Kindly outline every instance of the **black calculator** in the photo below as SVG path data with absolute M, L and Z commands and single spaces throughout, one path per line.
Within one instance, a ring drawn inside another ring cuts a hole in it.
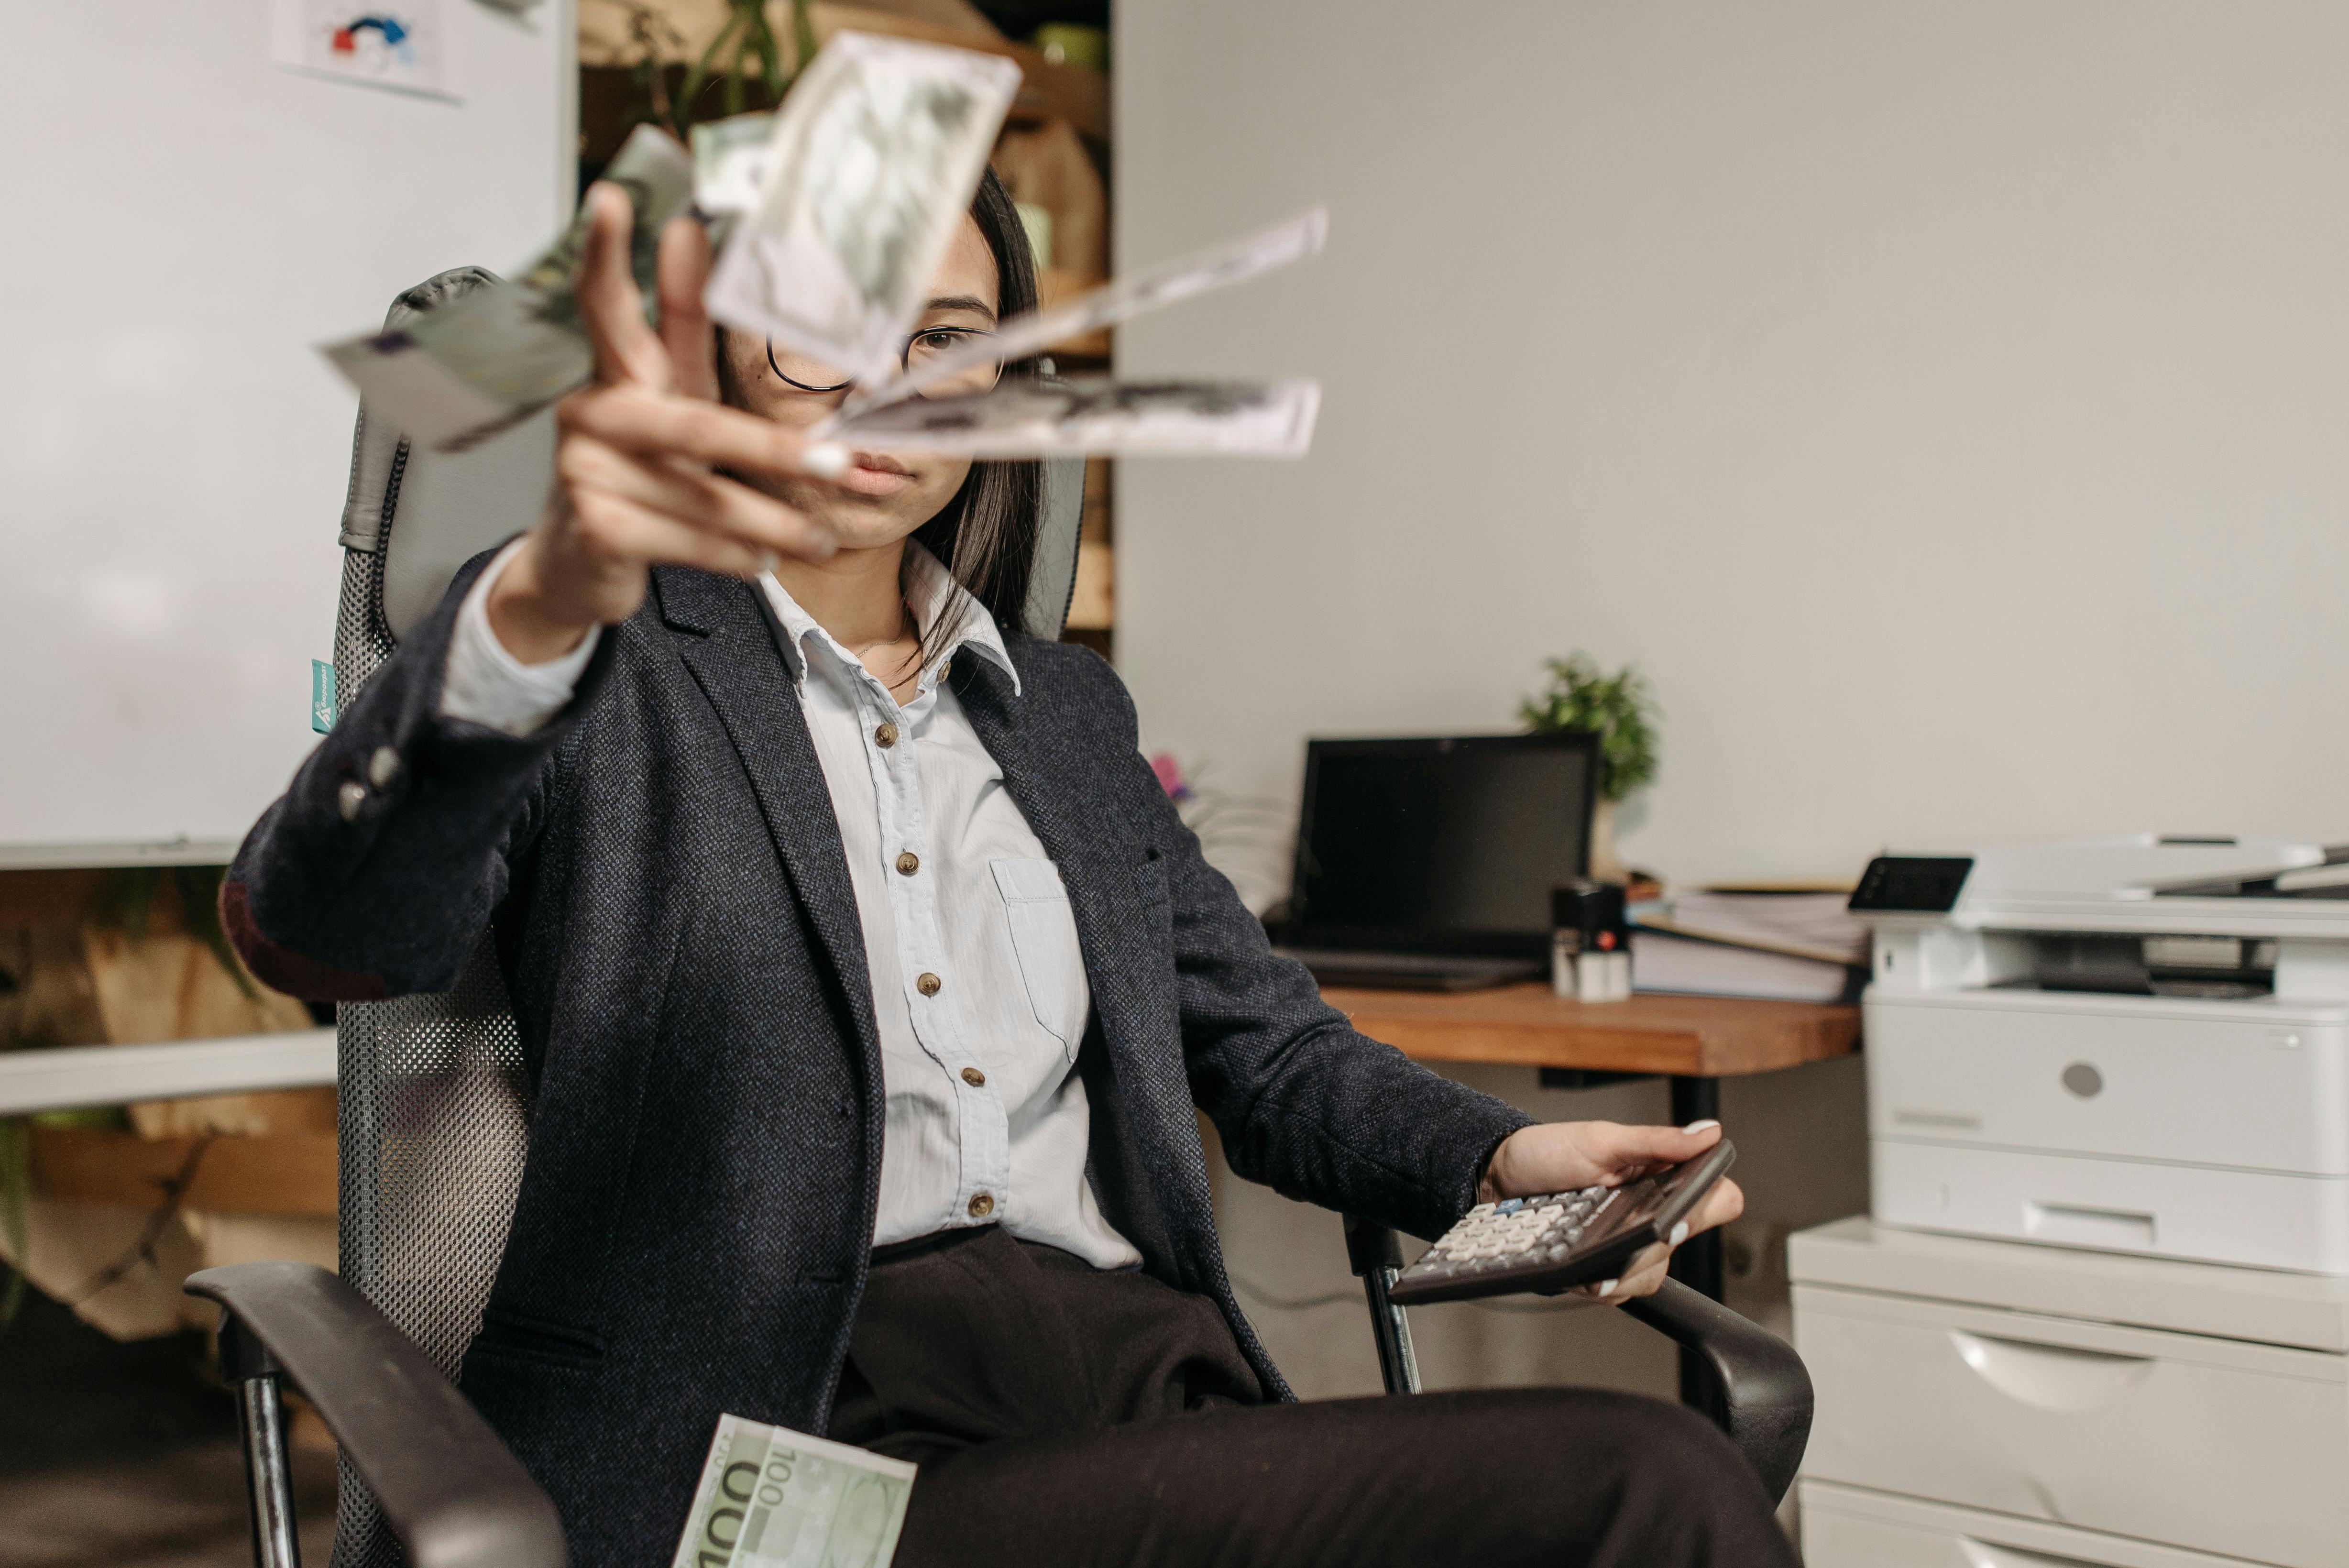
M 1734 1146 L 1725 1138 L 1703 1155 L 1678 1165 L 1653 1168 L 1618 1185 L 1477 1204 L 1400 1275 L 1388 1293 L 1392 1303 L 1406 1305 L 1531 1292 L 1547 1294 L 1618 1276 L 1640 1251 L 1669 1235 L 1734 1161 Z

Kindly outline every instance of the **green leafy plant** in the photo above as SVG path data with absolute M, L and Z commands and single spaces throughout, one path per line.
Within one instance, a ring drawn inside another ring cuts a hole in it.
M 1517 716 L 1530 731 L 1580 729 L 1598 733 L 1600 746 L 1599 791 L 1604 800 L 1619 801 L 1653 780 L 1659 766 L 1659 742 L 1655 726 L 1661 714 L 1646 677 L 1631 664 L 1609 675 L 1590 655 L 1578 651 L 1565 658 L 1547 661 L 1549 681 L 1546 689 L 1521 701 Z
M 720 114 L 729 116 L 779 104 L 792 79 L 781 69 L 779 43 L 767 15 L 764 0 L 729 0 L 729 15 L 698 60 L 688 69 L 675 105 L 672 129 L 683 139 L 688 130 L 698 98 L 714 75 L 722 78 Z M 794 75 L 814 56 L 816 45 L 807 0 L 792 0 L 792 22 L 794 43 Z M 749 67 L 756 61 L 766 102 L 754 105 L 748 98 Z M 722 68 L 719 63 L 730 48 L 730 60 Z
M 791 0 L 793 71 L 783 70 L 781 46 L 763 0 L 727 0 L 725 18 L 697 60 L 683 67 L 682 84 L 671 93 L 669 72 L 680 67 L 668 51 L 683 48 L 683 36 L 657 6 L 641 0 L 606 0 L 626 13 L 636 58 L 631 68 L 628 123 L 655 123 L 686 140 L 694 122 L 778 106 L 796 74 L 812 57 L 818 48 L 808 0 Z M 715 106 L 703 101 L 713 86 L 717 90 Z

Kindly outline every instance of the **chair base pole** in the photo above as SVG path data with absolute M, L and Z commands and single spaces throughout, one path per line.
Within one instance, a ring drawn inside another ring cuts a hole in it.
M 1362 1275 L 1385 1390 L 1390 1394 L 1418 1393 L 1422 1388 L 1406 1309 L 1391 1302 L 1387 1293 L 1401 1271 L 1382 1264 L 1367 1270 Z
M 245 1377 L 237 1386 L 239 1417 L 248 1485 L 254 1561 L 258 1568 L 299 1568 L 300 1557 L 292 1496 L 290 1467 L 278 1379 L 274 1374 Z

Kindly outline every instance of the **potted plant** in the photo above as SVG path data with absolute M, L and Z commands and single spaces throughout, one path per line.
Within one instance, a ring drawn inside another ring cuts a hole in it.
M 1661 715 L 1647 678 L 1631 664 L 1608 675 L 1592 656 L 1578 651 L 1565 658 L 1547 660 L 1548 686 L 1521 701 L 1518 717 L 1530 731 L 1586 730 L 1597 734 L 1599 743 L 1599 801 L 1595 811 L 1589 857 L 1590 874 L 1598 880 L 1623 884 L 1630 877 L 1614 844 L 1615 810 L 1619 802 L 1653 780 L 1658 766 L 1658 739 L 1654 724 Z

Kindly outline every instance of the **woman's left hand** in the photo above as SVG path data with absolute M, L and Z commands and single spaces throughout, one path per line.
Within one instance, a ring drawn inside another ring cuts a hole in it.
M 1683 1129 L 1625 1125 L 1602 1121 L 1549 1123 L 1523 1128 L 1501 1142 L 1488 1163 L 1477 1194 L 1480 1202 L 1560 1192 L 1595 1185 L 1616 1186 L 1648 1167 L 1684 1162 L 1711 1150 L 1723 1136 L 1719 1122 L 1704 1119 Z M 1734 1220 L 1744 1212 L 1744 1196 L 1736 1184 L 1724 1177 L 1715 1182 L 1669 1243 L 1657 1243 L 1638 1253 L 1617 1280 L 1576 1288 L 1575 1294 L 1614 1304 L 1652 1294 L 1666 1276 L 1671 1249 L 1692 1235 Z

